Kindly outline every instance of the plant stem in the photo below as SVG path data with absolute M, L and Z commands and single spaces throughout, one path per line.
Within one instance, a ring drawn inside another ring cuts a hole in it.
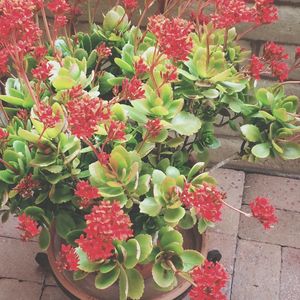
M 0 157 L 0 163 L 2 163 L 6 168 L 11 170 L 12 171 L 16 174 L 18 174 L 18 170 L 2 159 Z
M 251 213 L 247 213 L 236 208 L 227 203 L 228 202 L 222 201 L 223 204 L 228 207 L 235 211 L 240 213 L 247 217 L 252 217 L 252 214 Z
M 49 28 L 47 19 L 44 6 L 42 6 L 41 10 L 43 22 L 44 24 L 47 37 L 54 52 L 55 52 L 54 43 L 51 36 L 50 30 Z
M 212 172 L 222 167 L 231 161 L 236 159 L 240 158 L 240 154 L 238 152 L 236 153 L 222 161 L 218 163 L 209 170 L 208 171 L 208 172 Z

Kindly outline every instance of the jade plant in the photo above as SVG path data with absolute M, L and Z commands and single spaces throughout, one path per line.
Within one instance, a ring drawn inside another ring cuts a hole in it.
M 63 272 L 73 272 L 73 280 L 82 280 L 91 273 L 95 275 L 95 287 L 101 290 L 119 282 L 119 299 L 141 299 L 144 292 L 144 281 L 140 265 L 151 265 L 154 285 L 163 292 L 175 289 L 179 278 L 189 281 L 193 287 L 190 293 L 191 299 L 225 299 L 223 288 L 227 284 L 228 276 L 221 264 L 209 261 L 196 249 L 186 249 L 183 233 L 195 230 L 202 234 L 221 219 L 221 208 L 226 205 L 247 217 L 256 217 L 266 229 L 278 221 L 275 212 L 268 199 L 257 197 L 250 205 L 251 213 L 240 211 L 226 203 L 226 193 L 220 191 L 208 167 L 209 150 L 221 147 L 220 142 L 214 133 L 214 128 L 227 125 L 241 135 L 240 158 L 253 162 L 271 157 L 279 157 L 285 160 L 300 158 L 298 97 L 285 94 L 284 87 L 290 71 L 300 66 L 300 48 L 296 52 L 294 64 L 290 67 L 286 62 L 288 57 L 283 48 L 271 41 L 266 44 L 261 57 L 252 54 L 238 44 L 244 34 L 260 25 L 277 21 L 277 11 L 272 1 L 256 0 L 251 4 L 243 0 L 235 1 L 210 0 L 197 2 L 172 0 L 160 1 L 161 11 L 145 20 L 149 9 L 156 5 L 155 1 L 146 0 L 143 8 L 139 10 L 137 0 L 124 0 L 103 14 L 103 20 L 96 23 L 95 13 L 100 9 L 99 1 L 33 0 L 3 0 L 0 4 L 0 69 L 2 88 L 0 112 L 3 123 L 0 129 L 0 198 L 2 223 L 12 214 L 18 216 L 23 239 L 27 240 L 37 236 L 42 250 L 46 250 L 57 235 L 61 242 L 61 249 L 57 257 L 57 267 Z M 88 6 L 90 26 L 88 32 L 79 32 L 76 27 L 81 8 Z M 257 88 L 257 81 L 265 75 L 277 77 L 281 81 L 268 88 Z M 238 33 L 234 26 L 242 22 L 247 23 L 247 31 Z M 43 22 L 44 34 L 37 21 Z

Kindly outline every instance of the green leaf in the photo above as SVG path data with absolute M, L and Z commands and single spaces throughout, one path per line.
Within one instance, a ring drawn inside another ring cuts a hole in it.
M 196 218 L 193 216 L 192 215 L 190 212 L 186 212 L 185 216 L 179 221 L 179 226 L 184 229 L 190 229 L 194 226 L 196 222 Z
M 164 214 L 164 219 L 166 222 L 173 223 L 177 223 L 184 217 L 185 213 L 185 209 L 182 207 L 177 207 L 179 208 L 171 209 L 166 209 L 165 213 Z
M 125 259 L 124 266 L 128 269 L 130 269 L 134 267 L 138 262 L 140 258 L 141 252 L 141 248 L 137 240 L 135 239 L 130 239 L 123 245 L 127 252 L 127 255 Z
M 122 266 L 121 268 L 120 266 L 119 286 L 119 300 L 127 300 L 128 296 L 129 287 L 129 283 L 128 279 L 127 274 Z
M 136 192 L 139 196 L 146 194 L 149 190 L 150 188 L 150 184 L 151 176 L 149 174 L 146 174 L 140 177 L 139 176 L 138 187 L 137 189 Z
M 133 73 L 134 71 L 133 67 L 125 61 L 119 58 L 115 58 L 114 60 L 117 65 L 123 70 L 127 72 Z
M 250 124 L 247 124 L 240 127 L 241 131 L 248 141 L 252 142 L 256 142 L 261 141 L 261 134 L 259 128 L 254 125 Z
M 284 159 L 288 160 L 291 159 L 296 159 L 300 158 L 300 145 L 295 143 L 286 143 L 284 144 L 280 144 L 281 149 L 282 147 L 283 152 L 280 156 Z
M 259 158 L 267 158 L 270 154 L 270 149 L 271 147 L 269 143 L 261 143 L 256 145 L 251 149 L 251 153 L 255 156 Z
M 47 167 L 55 163 L 57 157 L 55 153 L 50 154 L 46 154 L 38 152 L 35 156 L 35 158 L 29 163 L 34 167 Z
M 59 236 L 65 239 L 66 239 L 67 236 L 69 232 L 70 232 L 77 227 L 76 226 L 75 222 L 71 216 L 69 214 L 65 212 L 62 212 L 58 214 L 55 219 L 56 231 Z
M 84 279 L 85 277 L 89 275 L 89 273 L 79 270 L 74 272 L 73 273 L 73 280 L 76 281 Z
M 140 212 L 148 215 L 153 217 L 158 215 L 160 213 L 162 206 L 161 204 L 157 202 L 154 198 L 150 197 L 147 197 L 141 202 L 139 208 L 140 206 Z
M 42 250 L 47 250 L 50 244 L 50 234 L 48 229 L 44 227 L 41 231 L 39 237 L 39 245 Z
M 180 257 L 181 257 L 184 266 L 183 270 L 184 272 L 188 272 L 194 268 L 195 266 L 199 266 L 200 265 L 204 262 L 205 258 L 202 254 L 197 251 L 193 250 L 184 250 Z
M 139 262 L 141 262 L 148 258 L 148 257 L 151 253 L 153 248 L 152 238 L 151 235 L 147 234 L 140 234 L 135 237 L 135 238 L 138 242 L 140 246 L 140 255 Z
M 101 273 L 107 273 L 114 269 L 116 266 L 116 262 L 114 261 L 109 261 L 105 263 L 100 265 L 99 269 Z
M 152 275 L 154 280 L 160 287 L 165 288 L 169 286 L 174 282 L 175 278 L 174 272 L 171 270 L 167 270 L 163 268 L 159 262 L 158 262 L 154 264 L 152 268 Z
M 273 94 L 271 94 L 268 90 L 264 88 L 259 88 L 256 93 L 256 97 L 263 105 L 268 106 L 272 105 L 273 101 L 274 103 L 274 98 Z
M 219 91 L 215 89 L 209 89 L 204 91 L 203 90 L 202 95 L 203 95 L 207 98 L 214 99 L 219 97 Z
M 79 259 L 78 268 L 83 271 L 89 273 L 97 271 L 99 268 L 99 263 L 96 263 L 89 260 L 87 255 L 86 254 L 81 248 L 77 247 L 75 250 L 75 251 L 77 254 Z
M 83 230 L 81 229 L 74 229 L 76 230 L 69 231 L 66 235 L 66 240 L 68 243 L 74 245 L 72 246 L 76 246 L 75 240 L 79 238 L 82 233 L 83 235 Z
M 96 275 L 95 282 L 95 287 L 98 289 L 105 289 L 109 287 L 114 284 L 117 280 L 120 274 L 120 268 L 117 267 L 107 273 L 100 273 L 100 272 Z
M 129 290 L 128 291 L 128 297 L 135 300 L 136 299 L 141 299 L 142 295 L 143 295 L 145 286 L 143 277 L 138 270 L 134 269 L 128 269 L 130 270 L 126 270 L 126 272 L 128 279 Z
M 66 185 L 60 183 L 56 185 L 53 185 L 50 191 L 49 195 L 50 201 L 56 204 L 59 204 L 67 202 L 72 200 L 74 197 L 72 188 Z
M 153 172 L 152 177 L 152 182 L 155 184 L 161 184 L 166 177 L 166 175 L 160 170 L 155 169 Z
M 183 238 L 181 233 L 175 230 L 171 230 L 163 234 L 160 240 L 160 244 L 162 248 L 163 248 L 170 244 L 175 242 L 181 245 L 183 244 Z
M 208 228 L 208 224 L 207 223 L 204 219 L 200 219 L 198 222 L 197 229 L 198 227 L 198 232 L 201 234 L 203 234 L 206 230 Z
M 188 174 L 187 181 L 190 181 L 194 176 L 195 175 L 201 170 L 204 168 L 205 164 L 204 162 L 199 162 L 195 164 L 190 170 Z
M 52 82 L 53 87 L 57 90 L 56 91 L 64 90 L 69 89 L 76 85 L 76 81 L 71 78 L 72 77 L 61 76 L 57 76 Z
M 180 134 L 188 136 L 192 135 L 198 132 L 201 127 L 201 122 L 199 118 L 190 113 L 182 111 L 178 115 L 174 117 L 171 123 L 174 130 Z
M 28 207 L 24 210 L 25 214 L 34 218 L 38 218 L 44 215 L 45 213 L 43 209 L 36 206 L 30 206 Z

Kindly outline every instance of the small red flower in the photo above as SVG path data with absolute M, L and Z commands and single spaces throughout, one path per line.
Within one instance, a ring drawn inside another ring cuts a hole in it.
M 48 52 L 47 48 L 44 46 L 38 46 L 34 48 L 33 56 L 38 62 L 45 57 L 45 56 Z
M 226 300 L 226 297 L 222 291 L 222 290 L 226 285 L 228 281 L 229 277 L 227 273 L 222 265 L 218 263 L 214 263 L 206 260 L 203 265 L 192 270 L 191 275 L 193 280 L 197 287 L 193 287 L 189 294 L 191 300 Z
M 177 69 L 174 65 L 170 64 L 167 64 L 166 66 L 166 70 L 162 75 L 164 82 L 168 82 L 166 83 L 173 81 L 177 81 L 178 79 L 178 74 Z
M 143 88 L 143 83 L 135 76 L 130 80 L 127 78 L 124 79 L 122 85 L 122 94 L 124 98 L 125 99 L 132 100 L 141 99 L 145 97 L 145 91 Z
M 262 24 L 268 24 L 276 22 L 278 19 L 278 9 L 276 8 L 274 4 L 274 0 L 255 0 L 254 15 L 254 22 L 259 25 Z
M 40 231 L 38 227 L 38 223 L 29 216 L 28 216 L 24 213 L 18 216 L 19 225 L 17 227 L 18 230 L 24 231 L 21 237 L 24 241 L 27 241 L 32 238 L 36 236 L 40 233 Z
M 1 128 L 0 129 L 0 141 L 6 140 L 8 138 L 9 134 L 9 133 L 5 131 Z
M 20 109 L 17 114 L 17 117 L 22 121 L 25 123 L 26 123 L 29 117 L 28 111 L 25 109 Z
M 99 57 L 102 59 L 105 58 L 107 58 L 112 55 L 112 51 L 111 48 L 107 47 L 105 43 L 101 43 L 96 49 L 97 52 Z
M 190 191 L 191 185 L 186 183 L 182 192 L 180 195 L 180 199 L 185 206 L 189 208 L 193 207 L 196 211 L 197 215 L 208 221 L 212 222 L 221 221 L 221 210 L 223 205 L 223 201 L 225 197 L 224 193 L 218 191 L 214 186 L 204 183 L 202 187 L 198 188 L 194 191 Z
M 66 245 L 62 244 L 61 247 L 61 249 L 58 256 L 56 261 L 56 265 L 61 273 L 63 270 L 72 271 L 77 271 L 78 269 L 79 258 L 74 248 L 70 245 Z
M 286 51 L 284 47 L 276 44 L 273 42 L 267 42 L 264 46 L 263 53 L 263 57 L 268 61 L 276 61 L 285 60 L 289 58 L 289 56 Z
M 79 181 L 76 186 L 75 193 L 75 195 L 81 198 L 80 207 L 82 208 L 86 208 L 90 206 L 92 204 L 91 201 L 92 200 L 99 198 L 100 196 L 99 190 L 95 187 L 91 186 L 88 181 Z
M 190 53 L 193 47 L 193 43 L 191 38 L 189 35 L 193 29 L 192 23 L 187 21 L 180 18 L 175 18 L 171 20 L 165 17 L 158 15 L 149 18 L 148 30 L 152 32 L 156 36 L 159 47 L 161 51 L 171 59 L 178 61 L 183 61 L 187 60 Z
M 47 61 L 42 61 L 36 68 L 32 70 L 32 75 L 37 79 L 41 81 L 45 81 L 49 78 L 50 74 L 50 73 L 52 69 L 51 65 L 49 65 Z
M 114 249 L 113 242 L 115 240 L 126 240 L 134 234 L 130 227 L 132 224 L 130 219 L 121 208 L 119 203 L 117 202 L 110 203 L 109 201 L 102 201 L 99 206 L 94 206 L 91 213 L 85 216 L 87 226 L 84 230 L 85 235 L 81 235 L 79 239 L 76 240 L 76 242 L 88 256 L 90 260 L 94 261 L 108 258 L 111 256 Z
M 136 77 L 137 76 L 141 75 L 149 71 L 149 69 L 147 65 L 144 61 L 143 58 L 140 57 L 139 60 L 134 63 L 134 68 L 136 73 Z
M 41 122 L 43 123 L 45 127 L 43 128 L 54 128 L 59 121 L 60 121 L 60 116 L 58 111 L 56 114 L 54 114 L 51 106 L 42 102 L 41 101 L 39 108 L 39 110 L 36 110 L 36 114 Z
M 103 151 L 99 152 L 101 153 L 98 153 L 97 157 L 99 162 L 103 165 L 108 165 L 110 157 L 110 154 L 107 153 Z
M 69 114 L 68 121 L 69 128 L 72 134 L 73 134 L 79 138 L 87 139 L 91 137 L 95 133 L 97 126 L 101 120 L 107 120 L 109 113 L 105 108 L 101 99 L 97 98 L 90 98 L 87 94 L 81 98 L 76 98 L 73 100 L 69 101 L 66 105 Z
M 57 15 L 61 15 L 69 13 L 71 10 L 71 6 L 66 2 L 68 1 L 62 0 L 53 0 L 49 2 L 47 6 L 50 11 L 54 14 Z
M 40 183 L 39 181 L 32 178 L 32 174 L 30 174 L 23 178 L 22 178 L 18 185 L 14 188 L 14 189 L 18 191 L 18 192 L 22 198 L 27 199 L 33 197 L 35 190 L 38 190 L 40 187 Z
M 255 55 L 252 55 L 250 63 L 250 72 L 252 77 L 258 80 L 259 79 L 262 72 L 265 68 L 264 62 L 263 64 L 261 60 L 261 59 Z
M 125 136 L 126 135 L 125 130 L 126 127 L 124 123 L 120 121 L 111 121 L 109 127 L 106 126 L 107 134 L 107 138 L 109 141 L 118 140 L 124 140 L 126 139 Z
M 123 0 L 123 4 L 126 9 L 129 10 L 133 10 L 137 8 L 138 7 L 138 3 L 137 0 Z
M 289 67 L 287 63 L 278 61 L 274 61 L 269 65 L 271 66 L 272 74 L 280 80 L 281 82 L 287 79 L 288 79 L 289 73 Z
M 147 130 L 148 134 L 151 138 L 153 138 L 157 137 L 160 133 L 163 127 L 161 123 L 160 119 L 155 119 L 153 120 L 148 120 L 145 126 L 146 130 Z
M 55 16 L 54 22 L 54 26 L 56 30 L 60 30 L 58 29 L 62 28 L 67 25 L 68 21 L 67 17 L 63 15 L 59 15 Z
M 256 199 L 249 204 L 253 215 L 256 218 L 262 223 L 265 229 L 268 229 L 272 227 L 272 225 L 278 222 L 278 219 L 275 214 L 275 208 L 270 204 L 269 200 L 265 198 L 257 197 Z

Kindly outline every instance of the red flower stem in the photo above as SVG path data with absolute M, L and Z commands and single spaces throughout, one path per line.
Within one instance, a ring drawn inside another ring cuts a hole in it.
M 189 279 L 187 278 L 189 277 L 182 275 L 185 273 L 181 271 L 177 271 L 176 275 L 177 274 L 178 275 L 182 278 L 187 281 L 192 285 L 195 287 L 197 287 L 197 284 L 191 279 L 193 278 Z
M 9 121 L 9 118 L 6 112 L 2 103 L 2 101 L 0 101 L 0 110 L 3 114 L 5 119 L 6 119 L 6 123 L 10 122 Z
M 11 170 L 12 171 L 16 174 L 19 174 L 17 169 L 12 166 L 8 163 L 2 159 L 0 157 L 0 163 L 2 163 L 6 168 Z
M 32 98 L 36 105 L 38 110 L 39 110 L 40 107 L 39 102 L 32 88 L 29 80 L 25 71 L 26 70 L 22 70 L 21 74 L 20 75 L 22 76 L 25 83 Z
M 42 6 L 41 11 L 43 22 L 44 24 L 47 37 L 54 52 L 55 54 L 55 49 L 53 39 L 52 39 L 48 23 L 46 15 L 44 6 Z
M 251 213 L 247 213 L 236 208 L 232 206 L 223 200 L 222 199 L 222 203 L 226 206 L 237 212 L 240 212 L 238 213 L 242 214 L 247 217 L 252 217 L 252 214 Z
M 238 36 L 237 34 L 236 41 L 238 41 L 248 33 L 254 30 L 258 27 L 258 25 L 254 25 L 252 26 L 240 34 Z
M 285 81 L 280 83 L 276 84 L 279 86 L 281 86 L 287 84 L 300 84 L 300 81 Z

